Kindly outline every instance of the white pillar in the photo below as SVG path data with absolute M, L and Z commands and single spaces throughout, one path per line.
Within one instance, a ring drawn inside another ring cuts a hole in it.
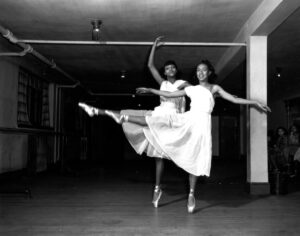
M 260 111 L 253 107 L 250 107 L 248 114 L 248 134 L 247 167 L 247 181 L 249 185 L 251 194 L 269 194 L 270 190 L 268 180 L 268 164 L 267 141 L 267 114 Z M 258 100 L 267 104 L 267 36 L 250 36 L 249 38 L 247 50 L 247 97 L 250 99 Z

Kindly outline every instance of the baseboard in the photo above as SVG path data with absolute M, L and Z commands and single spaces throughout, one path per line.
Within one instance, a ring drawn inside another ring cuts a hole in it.
M 250 183 L 247 183 L 246 189 L 247 187 L 247 192 L 252 195 L 269 195 L 270 193 L 270 184 L 267 182 L 254 182 Z

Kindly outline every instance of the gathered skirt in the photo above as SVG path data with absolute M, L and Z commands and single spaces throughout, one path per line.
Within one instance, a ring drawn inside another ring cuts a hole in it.
M 205 112 L 196 114 L 190 111 L 182 114 L 175 113 L 156 116 L 151 114 L 151 111 L 143 111 L 127 110 L 122 112 L 122 114 L 138 115 L 145 116 L 148 127 L 138 125 L 130 123 L 124 123 L 123 128 L 128 141 L 138 154 L 145 152 L 147 156 L 165 158 L 172 160 L 175 164 L 189 173 L 198 176 L 202 175 L 209 176 L 211 167 L 212 146 L 211 135 L 211 115 Z

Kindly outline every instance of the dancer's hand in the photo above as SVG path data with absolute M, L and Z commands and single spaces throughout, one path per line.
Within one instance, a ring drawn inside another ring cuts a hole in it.
M 151 92 L 151 88 L 141 87 L 140 87 L 136 89 L 136 93 L 139 94 L 150 93 Z
M 162 45 L 165 43 L 160 41 L 164 38 L 164 36 L 160 36 L 156 38 L 154 42 L 155 46 L 158 47 L 162 46 Z
M 271 109 L 266 105 L 262 103 L 258 102 L 257 101 L 255 105 L 261 110 L 265 112 L 271 112 Z

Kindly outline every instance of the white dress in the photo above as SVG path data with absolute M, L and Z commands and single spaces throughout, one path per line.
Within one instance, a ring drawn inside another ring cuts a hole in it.
M 162 116 L 146 116 L 146 121 L 150 129 L 145 129 L 143 130 L 146 137 L 149 142 L 156 150 L 169 158 L 177 165 L 189 173 L 198 176 L 202 175 L 209 176 L 211 167 L 212 146 L 211 129 L 211 115 L 214 105 L 214 98 L 210 90 L 200 85 L 185 88 L 186 94 L 191 100 L 191 107 L 190 111 L 180 114 L 173 114 Z
M 126 122 L 122 124 L 122 127 L 126 137 L 131 145 L 138 154 L 146 153 L 147 156 L 152 157 L 164 158 L 168 158 L 164 153 L 155 149 L 151 143 L 147 140 L 143 130 L 150 128 L 136 124 Z M 167 99 L 163 97 L 160 97 L 160 105 L 156 107 L 153 111 L 145 110 L 122 110 L 121 114 L 131 115 L 138 116 L 149 116 L 153 117 L 158 116 L 165 116 L 185 111 L 185 97 L 175 98 L 171 98 Z M 168 81 L 164 81 L 161 83 L 160 90 L 172 92 L 177 91 L 180 86 L 187 81 L 181 80 L 177 80 L 173 83 Z

